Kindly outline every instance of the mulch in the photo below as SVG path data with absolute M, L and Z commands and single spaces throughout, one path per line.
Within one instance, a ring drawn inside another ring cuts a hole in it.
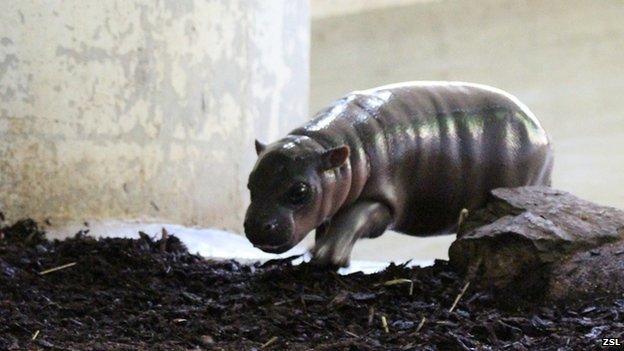
M 139 239 L 108 238 L 96 240 L 83 231 L 64 241 L 49 241 L 33 221 L 25 220 L 0 229 L 0 350 L 384 350 L 578 350 L 601 349 L 602 338 L 618 338 L 624 343 L 624 299 L 578 301 L 572 305 L 555 305 L 542 301 L 525 301 L 474 290 L 454 272 L 446 261 L 437 261 L 432 267 L 416 268 L 394 265 L 382 272 L 368 275 L 357 273 L 343 276 L 308 264 L 292 265 L 289 259 L 246 265 L 231 261 L 213 261 L 191 254 L 173 234 L 158 240 L 142 233 Z

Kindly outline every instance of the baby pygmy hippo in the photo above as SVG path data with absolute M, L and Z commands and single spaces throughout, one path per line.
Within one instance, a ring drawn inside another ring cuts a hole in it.
M 375 238 L 389 228 L 413 236 L 427 236 L 454 232 L 459 212 L 464 208 L 469 210 L 482 207 L 490 190 L 500 187 L 513 187 L 529 185 L 550 185 L 553 156 L 549 138 L 537 119 L 527 107 L 510 94 L 488 86 L 457 82 L 406 82 L 348 94 L 320 112 L 311 120 L 276 142 L 266 145 L 256 141 L 257 161 L 250 175 L 248 186 L 251 193 L 251 203 L 247 211 L 244 226 L 247 237 L 257 247 L 267 252 L 282 253 L 295 246 L 312 230 L 316 230 L 313 262 L 323 265 L 347 266 L 354 243 L 361 238 Z

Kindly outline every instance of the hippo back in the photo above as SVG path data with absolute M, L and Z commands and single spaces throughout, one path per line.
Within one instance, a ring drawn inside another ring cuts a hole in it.
M 511 187 L 527 185 L 549 185 L 552 166 L 552 152 L 548 136 L 532 113 L 514 97 L 498 89 L 476 84 L 448 82 L 410 82 L 350 93 L 317 114 L 315 118 L 290 134 L 309 136 L 326 148 L 347 144 L 351 150 L 349 169 L 352 180 L 347 204 L 362 199 L 381 201 L 390 208 L 394 217 L 393 229 L 414 235 L 432 235 L 452 231 L 462 208 L 474 209 L 483 206 L 490 190 L 499 187 Z

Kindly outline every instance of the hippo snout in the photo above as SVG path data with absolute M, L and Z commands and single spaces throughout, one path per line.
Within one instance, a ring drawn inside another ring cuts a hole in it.
M 266 252 L 277 253 L 281 253 L 286 251 L 292 247 L 290 231 L 290 226 L 276 219 L 260 218 L 248 215 L 244 222 L 245 233 L 250 242 L 256 247 Z

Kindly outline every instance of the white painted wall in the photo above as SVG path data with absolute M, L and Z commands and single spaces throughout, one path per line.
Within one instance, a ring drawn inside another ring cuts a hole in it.
M 0 208 L 10 221 L 27 215 L 39 220 L 50 218 L 54 224 L 68 221 L 113 218 L 163 219 L 174 222 L 240 230 L 247 194 L 245 188 L 247 175 L 254 160 L 253 137 L 273 139 L 307 118 L 309 26 L 309 8 L 306 0 L 149 0 L 113 1 L 79 0 L 43 2 L 0 0 L 0 195 Z
M 554 185 L 600 203 L 624 208 L 624 104 L 622 98 L 624 87 L 624 2 L 619 0 L 521 0 L 376 0 L 371 2 L 344 0 L 339 8 L 324 0 L 312 0 L 312 12 L 315 16 L 312 25 L 311 68 L 311 111 L 315 111 L 347 92 L 395 82 L 414 80 L 459 80 L 488 84 L 504 89 L 517 96 L 531 108 L 551 135 L 556 149 Z

